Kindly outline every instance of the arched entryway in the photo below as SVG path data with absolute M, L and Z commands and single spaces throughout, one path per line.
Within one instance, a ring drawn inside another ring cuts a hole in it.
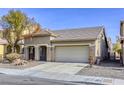
M 46 61 L 47 57 L 47 47 L 45 46 L 40 46 L 39 49 L 39 56 L 41 61 Z
M 35 58 L 35 47 L 33 46 L 29 46 L 28 50 L 29 52 L 28 51 L 29 55 L 29 60 L 34 60 Z

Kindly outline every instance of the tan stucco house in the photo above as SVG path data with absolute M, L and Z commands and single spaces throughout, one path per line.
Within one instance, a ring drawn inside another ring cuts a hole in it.
M 29 39 L 25 39 L 24 49 L 25 59 L 28 60 L 38 60 L 43 61 L 60 62 L 89 62 L 90 57 L 92 56 L 95 63 L 98 57 L 101 60 L 105 59 L 107 57 L 108 53 L 108 46 L 105 31 L 104 27 L 100 26 L 101 27 L 95 27 L 79 28 L 73 29 L 55 30 L 56 31 L 50 30 L 45 30 L 41 32 L 35 34 Z
M 121 21 L 120 24 L 120 39 L 121 43 L 120 41 L 122 50 L 121 52 L 120 61 L 122 64 L 123 66 L 124 64 L 124 21 Z

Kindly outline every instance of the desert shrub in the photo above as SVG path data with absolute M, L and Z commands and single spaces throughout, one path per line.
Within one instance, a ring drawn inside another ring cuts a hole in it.
M 7 54 L 6 57 L 10 62 L 12 62 L 17 59 L 20 59 L 21 57 L 21 55 L 17 53 L 9 53 L 11 54 Z

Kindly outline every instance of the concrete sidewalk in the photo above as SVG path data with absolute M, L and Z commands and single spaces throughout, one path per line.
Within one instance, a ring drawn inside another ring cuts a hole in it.
M 122 85 L 124 84 L 124 80 L 118 79 L 109 78 L 101 77 L 86 76 L 78 75 L 64 73 L 48 72 L 42 71 L 38 69 L 28 69 L 22 70 L 12 69 L 0 68 L 0 73 L 11 75 L 27 76 L 33 77 L 44 78 L 49 79 L 60 80 L 67 81 L 75 83 L 84 83 L 82 82 L 90 83 L 99 84 L 114 85 Z

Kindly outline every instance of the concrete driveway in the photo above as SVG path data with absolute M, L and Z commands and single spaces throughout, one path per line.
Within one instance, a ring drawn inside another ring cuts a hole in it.
M 61 73 L 70 74 L 75 74 L 85 67 L 86 66 L 89 64 L 81 63 L 67 63 L 53 62 L 41 62 L 41 65 L 36 66 L 31 68 L 28 68 L 28 70 L 35 70 L 47 72 Z

